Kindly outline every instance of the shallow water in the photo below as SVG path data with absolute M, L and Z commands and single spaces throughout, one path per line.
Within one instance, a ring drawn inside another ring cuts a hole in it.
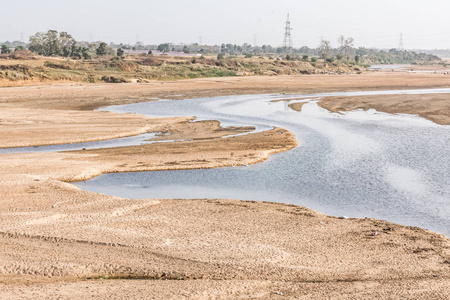
M 87 149 L 96 149 L 129 146 L 135 145 L 146 144 L 153 142 L 148 140 L 156 137 L 156 133 L 146 133 L 140 135 L 120 138 L 101 141 L 87 142 L 78 143 L 62 144 L 52 145 L 38 146 L 26 147 L 4 148 L 0 148 L 0 154 L 17 153 L 49 152 L 69 151 Z
M 382 69 L 382 70 L 387 69 L 397 69 L 408 68 L 412 66 L 413 65 L 407 64 L 395 64 L 393 65 L 373 65 L 368 68 L 369 70 L 373 70 Z
M 384 219 L 406 225 L 417 226 L 450 235 L 450 126 L 441 126 L 416 116 L 406 115 L 393 115 L 374 111 L 355 111 L 341 114 L 331 113 L 317 106 L 314 96 L 347 95 L 449 93 L 450 89 L 429 90 L 335 93 L 312 95 L 250 95 L 184 100 L 152 102 L 110 107 L 105 109 L 120 112 L 135 112 L 151 116 L 197 116 L 202 119 L 213 119 L 222 121 L 227 125 L 256 125 L 260 128 L 276 126 L 293 131 L 299 142 L 299 146 L 289 151 L 272 155 L 268 161 L 256 165 L 202 170 L 187 170 L 105 174 L 88 181 L 76 183 L 81 189 L 130 198 L 226 198 L 246 200 L 261 200 L 296 204 L 308 207 L 330 215 L 343 215 L 351 217 L 368 217 Z M 274 100 L 288 98 L 307 102 L 301 112 L 292 111 L 286 102 L 270 102 Z

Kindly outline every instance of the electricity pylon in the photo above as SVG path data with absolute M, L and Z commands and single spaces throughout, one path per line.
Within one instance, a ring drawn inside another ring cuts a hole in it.
M 286 50 L 290 55 L 292 52 L 293 44 L 291 36 L 291 32 L 292 28 L 291 28 L 289 15 L 288 13 L 285 29 L 284 39 L 283 42 L 282 47 L 286 49 Z
M 399 51 L 403 51 L 404 50 L 403 37 L 403 33 L 401 33 L 400 36 L 399 45 L 397 50 Z

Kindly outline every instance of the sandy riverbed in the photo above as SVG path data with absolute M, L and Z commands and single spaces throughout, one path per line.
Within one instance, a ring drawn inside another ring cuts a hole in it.
M 137 102 L 156 97 L 165 98 L 199 97 L 234 94 L 283 92 L 302 93 L 343 90 L 450 87 L 450 76 L 430 74 L 389 74 L 381 76 L 380 72 L 361 75 L 233 78 L 122 85 L 60 85 L 40 87 L 5 88 L 0 91 L 2 147 L 66 142 L 71 139 L 84 141 L 136 134 L 145 131 L 170 131 L 178 138 L 192 138 L 192 141 L 62 153 L 0 154 L 0 225 L 0 298 L 39 297 L 83 298 L 91 295 L 103 298 L 124 298 L 128 297 L 183 298 L 290 297 L 329 298 L 448 298 L 450 281 L 450 241 L 443 236 L 422 229 L 406 227 L 373 219 L 340 219 L 323 215 L 303 207 L 282 204 L 228 200 L 162 200 L 152 199 L 130 200 L 82 191 L 65 181 L 86 179 L 104 172 L 202 168 L 257 163 L 267 158 L 271 153 L 288 150 L 297 145 L 295 136 L 281 128 L 222 140 L 222 136 L 250 129 L 219 130 L 217 122 L 187 123 L 184 117 L 157 120 L 135 115 L 119 115 L 89 111 L 103 105 Z M 422 114 L 448 107 L 447 97 L 437 101 L 428 100 L 426 107 L 414 96 L 407 96 L 413 103 L 406 111 L 402 104 L 406 99 L 393 97 L 380 107 L 377 99 L 368 101 L 366 106 L 388 111 L 393 107 L 400 107 L 400 112 Z M 145 280 L 119 280 L 118 277 L 140 278 Z

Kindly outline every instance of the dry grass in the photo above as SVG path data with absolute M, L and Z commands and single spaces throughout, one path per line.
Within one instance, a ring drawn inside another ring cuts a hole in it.
M 114 82 L 144 82 L 148 80 L 167 80 L 218 77 L 269 75 L 329 74 L 355 73 L 360 71 L 359 67 L 354 67 L 341 64 L 324 64 L 295 61 L 286 61 L 254 57 L 250 58 L 238 57 L 231 57 L 220 61 L 213 57 L 201 58 L 139 55 L 135 56 L 128 56 L 124 59 L 115 59 L 111 57 L 105 57 L 88 61 L 84 60 L 73 60 L 64 58 L 42 57 L 34 56 L 27 52 L 19 55 L 20 61 L 6 56 L 0 57 L 0 82 L 0 86 L 19 85 L 31 82 L 56 82 L 60 81 L 83 82 Z

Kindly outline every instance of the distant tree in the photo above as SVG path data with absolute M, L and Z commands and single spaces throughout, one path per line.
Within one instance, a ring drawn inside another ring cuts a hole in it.
M 74 57 L 80 59 L 82 58 L 82 48 L 80 47 L 75 47 L 72 52 L 72 57 Z
M 107 54 L 107 44 L 104 42 L 100 42 L 100 43 L 96 50 L 96 54 L 99 56 L 103 56 Z
M 73 54 L 73 52 L 76 46 L 76 42 L 71 35 L 66 32 L 61 32 L 59 35 L 59 43 L 61 44 L 62 52 L 61 54 L 66 57 L 72 56 Z
M 81 49 L 83 59 L 88 59 L 86 60 L 92 59 L 93 54 L 92 53 L 90 49 L 91 48 L 84 47 L 82 48 Z
M 345 37 L 344 35 L 340 35 L 337 40 L 338 44 L 340 48 L 339 49 L 340 53 L 344 52 L 343 51 L 344 46 L 345 42 Z
M 62 46 L 59 40 L 58 32 L 55 30 L 49 30 L 46 35 L 46 37 L 44 47 L 46 51 L 46 56 L 60 56 L 62 53 Z
M 40 55 L 45 55 L 48 53 L 45 48 L 49 48 L 46 45 L 46 34 L 42 32 L 39 32 L 29 38 L 30 43 L 29 47 L 28 47 L 30 51 L 34 52 Z
M 1 47 L 1 52 L 2 54 L 6 54 L 11 53 L 11 49 L 6 45 L 4 43 Z
M 356 50 L 356 54 L 360 56 L 361 57 L 368 54 L 369 52 L 366 48 L 362 47 L 360 47 Z
M 149 50 L 148 53 L 148 55 L 152 55 L 153 54 L 152 50 Z
M 303 55 L 302 60 L 306 62 L 309 61 L 309 56 L 307 55 Z
M 340 46 L 339 50 L 339 54 L 343 54 L 344 56 L 344 57 L 348 58 L 354 46 L 354 39 L 350 37 L 351 38 L 346 38 L 342 35 L 338 37 L 338 42 Z
M 222 53 L 220 53 L 217 55 L 217 59 L 219 60 L 223 60 L 225 57 L 226 56 Z
M 15 47 L 14 51 L 21 51 L 25 50 L 25 47 L 21 45 L 20 45 L 16 47 Z
M 190 49 L 185 45 L 183 48 L 183 52 L 186 53 L 190 53 Z
M 30 37 L 30 44 L 28 48 L 32 51 L 40 55 L 49 56 L 63 56 L 67 57 L 72 56 L 74 51 L 76 47 L 76 41 L 71 35 L 66 32 L 62 32 L 58 34 L 57 30 L 49 30 L 47 33 L 39 32 L 34 35 Z
M 165 53 L 166 53 L 170 51 L 170 45 L 167 43 L 162 44 L 158 45 L 157 50 L 158 48 L 158 51 Z
M 319 47 L 319 54 L 321 58 L 325 60 L 329 57 L 331 56 L 331 52 L 332 50 L 330 41 L 326 40 L 322 40 Z
M 117 51 L 117 56 L 122 57 L 124 54 L 124 50 L 122 48 L 118 48 Z

